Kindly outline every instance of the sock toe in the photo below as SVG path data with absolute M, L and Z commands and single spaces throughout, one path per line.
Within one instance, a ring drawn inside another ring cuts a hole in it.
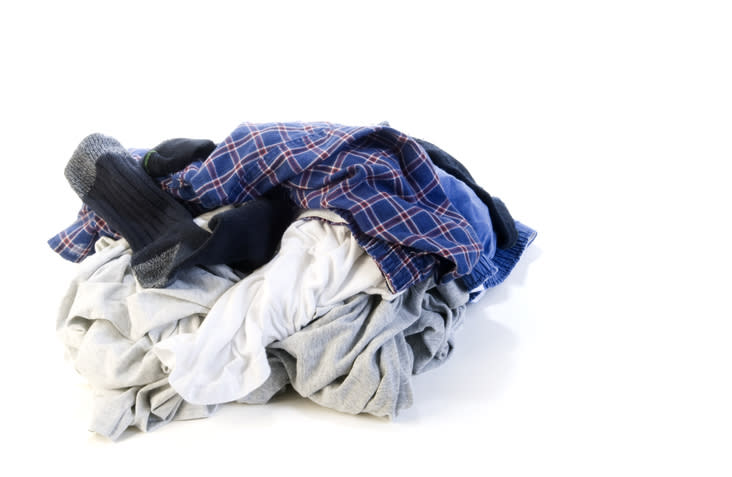
M 84 138 L 77 147 L 65 168 L 64 175 L 74 191 L 81 197 L 86 196 L 92 187 L 96 178 L 96 161 L 105 153 L 109 152 L 126 155 L 128 153 L 121 144 L 114 138 L 97 133 L 94 133 Z

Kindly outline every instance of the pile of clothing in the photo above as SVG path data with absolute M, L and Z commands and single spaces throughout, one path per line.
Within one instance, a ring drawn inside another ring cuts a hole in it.
M 84 202 L 74 223 L 49 240 L 50 247 L 64 258 L 80 264 L 61 306 L 56 328 L 75 369 L 87 379 L 95 395 L 90 430 L 115 440 L 130 426 L 147 432 L 173 420 L 209 417 L 223 402 L 265 403 L 288 387 L 321 405 L 346 413 L 394 417 L 413 403 L 412 376 L 443 364 L 450 356 L 467 306 L 506 278 L 536 235 L 532 229 L 514 220 L 503 202 L 484 191 L 460 162 L 436 146 L 393 129 L 387 123 L 359 128 L 329 123 L 243 123 L 218 145 L 206 139 L 170 139 L 151 149 L 127 149 L 111 137 L 95 133 L 82 140 L 64 170 L 67 181 Z

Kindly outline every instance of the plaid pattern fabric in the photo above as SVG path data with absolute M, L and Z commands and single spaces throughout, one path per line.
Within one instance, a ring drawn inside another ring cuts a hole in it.
M 259 124 L 243 123 L 222 142 L 205 161 L 196 162 L 160 181 L 161 187 L 177 198 L 206 209 L 253 200 L 279 184 L 289 189 L 291 198 L 301 207 L 332 209 L 344 217 L 359 243 L 378 264 L 393 290 L 400 291 L 432 275 L 445 282 L 471 272 L 481 256 L 482 248 L 472 228 L 450 203 L 424 150 L 411 138 L 387 126 L 354 127 L 325 123 L 275 123 Z M 53 239 L 52 247 L 64 257 L 79 260 L 88 253 L 99 234 L 113 233 L 90 211 L 82 211 L 76 223 Z
M 110 229 L 108 225 L 102 218 L 97 216 L 86 204 L 83 204 L 78 214 L 77 220 L 71 225 L 50 239 L 48 243 L 53 250 L 58 253 L 64 258 L 73 262 L 79 262 L 88 255 L 94 253 L 93 246 L 98 239 L 104 236 L 115 238 L 120 238 L 120 235 Z

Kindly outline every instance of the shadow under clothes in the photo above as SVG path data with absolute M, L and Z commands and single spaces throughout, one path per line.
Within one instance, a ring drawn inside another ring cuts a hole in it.
M 366 413 L 378 416 L 396 417 L 400 411 L 411 406 L 414 400 L 411 376 L 431 369 L 445 362 L 452 353 L 454 333 L 462 323 L 468 295 L 453 282 L 435 287 L 431 279 L 414 286 L 392 300 L 387 300 L 375 295 L 357 294 L 289 337 L 268 346 L 267 350 L 271 372 L 263 387 L 238 402 L 264 403 L 289 383 L 296 392 L 320 405 L 350 414 Z

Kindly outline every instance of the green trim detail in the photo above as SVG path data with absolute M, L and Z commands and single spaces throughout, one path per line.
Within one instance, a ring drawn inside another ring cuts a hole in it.
M 151 154 L 155 152 L 155 151 L 151 149 L 145 155 L 143 159 L 143 167 L 147 173 L 148 171 L 149 173 L 148 166 L 149 159 L 151 155 Z

